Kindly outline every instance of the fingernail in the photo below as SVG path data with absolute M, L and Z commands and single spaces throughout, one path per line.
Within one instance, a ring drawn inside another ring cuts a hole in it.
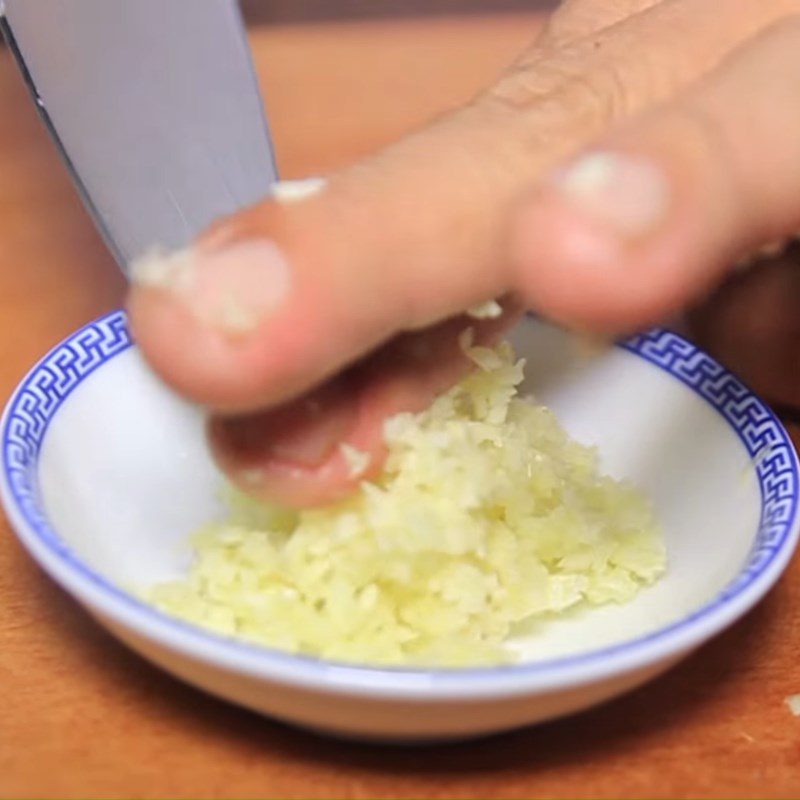
M 578 212 L 598 224 L 625 238 L 637 238 L 653 233 L 663 222 L 669 210 L 670 194 L 668 182 L 662 171 L 654 164 L 643 158 L 620 153 L 600 152 L 583 156 L 555 175 L 554 184 L 565 200 Z
M 217 248 L 199 247 L 170 254 L 153 253 L 135 263 L 131 270 L 131 280 L 136 283 L 169 292 L 180 302 L 203 324 L 229 335 L 238 336 L 250 333 L 278 309 L 288 294 L 290 286 L 290 272 L 288 264 L 278 247 L 268 240 L 251 240 Z
M 243 468 L 252 469 L 272 459 L 306 467 L 319 467 L 328 460 L 355 424 L 356 406 L 346 380 L 339 379 L 321 388 L 308 397 L 299 399 L 283 408 L 253 416 L 214 421 L 215 438 L 224 442 L 224 447 Z
M 270 194 L 273 199 L 281 203 L 289 203 L 302 201 L 322 191 L 326 185 L 327 181 L 324 178 L 318 177 L 296 180 L 275 182 L 270 189 Z

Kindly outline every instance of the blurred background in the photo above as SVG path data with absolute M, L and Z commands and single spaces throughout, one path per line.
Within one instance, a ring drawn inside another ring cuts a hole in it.
M 422 16 L 479 13 L 527 10 L 556 5 L 558 0 L 263 0 L 242 0 L 241 5 L 249 23 L 270 22 L 292 22 L 306 20 L 323 20 L 407 16 Z

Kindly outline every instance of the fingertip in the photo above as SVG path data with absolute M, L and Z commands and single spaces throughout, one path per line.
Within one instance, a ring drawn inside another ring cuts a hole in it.
M 708 237 L 700 233 L 696 199 L 654 161 L 639 155 L 600 154 L 579 159 L 540 186 L 520 203 L 511 221 L 509 244 L 514 280 L 530 306 L 568 326 L 605 333 L 626 333 L 657 322 L 675 311 L 705 287 L 718 269 L 710 266 L 714 255 L 708 246 Z
M 290 270 L 281 249 L 269 239 L 261 237 L 216 248 L 202 243 L 191 249 L 135 265 L 126 305 L 133 337 L 152 368 L 173 390 L 195 402 L 219 412 L 247 412 L 284 403 L 324 378 L 336 366 L 339 340 L 330 334 L 333 328 L 343 337 L 347 326 L 336 326 L 330 304 L 326 302 L 324 289 Z
M 308 447 L 317 447 L 311 438 L 299 444 L 309 457 L 299 460 L 295 451 L 292 458 L 276 449 L 264 450 L 259 444 L 234 442 L 229 425 L 218 419 L 208 422 L 208 438 L 215 461 L 231 482 L 244 492 L 265 501 L 295 508 L 312 508 L 334 503 L 353 494 L 361 481 L 370 479 L 380 472 L 385 456 L 380 428 L 364 427 L 345 436 L 332 436 L 324 452 L 311 453 Z M 255 433 L 258 441 L 263 437 L 263 430 Z
M 468 325 L 474 330 L 476 343 L 492 345 L 521 313 L 514 299 L 504 299 L 501 316 L 483 320 L 452 319 L 431 330 L 398 338 L 367 360 L 312 392 L 276 409 L 242 417 L 213 417 L 208 424 L 208 437 L 216 462 L 234 484 L 246 492 L 263 499 L 299 507 L 309 507 L 337 501 L 353 493 L 360 481 L 379 475 L 387 454 L 384 438 L 384 422 L 397 413 L 423 411 L 437 395 L 457 382 L 472 366 L 459 345 L 459 336 Z
M 253 398 L 261 391 L 261 373 L 256 362 L 260 354 L 218 335 L 203 324 L 165 292 L 148 287 L 133 287 L 127 299 L 126 308 L 133 339 L 152 369 L 164 382 L 181 395 L 200 405 L 222 411 L 244 411 L 251 407 Z
M 296 509 L 315 508 L 332 504 L 342 500 L 353 494 L 361 480 L 366 479 L 366 473 L 354 474 L 344 452 L 339 450 L 324 465 L 312 468 L 294 465 L 277 460 L 270 460 L 259 466 L 243 467 L 226 461 L 221 453 L 216 456 L 218 463 L 232 484 L 242 492 L 265 502 Z

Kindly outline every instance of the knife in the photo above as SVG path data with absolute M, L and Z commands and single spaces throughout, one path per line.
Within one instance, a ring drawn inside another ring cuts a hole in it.
M 216 217 L 231 213 L 264 197 L 277 177 L 274 153 L 238 5 L 233 0 L 0 0 L 0 26 L 42 117 L 65 162 L 88 211 L 124 272 L 132 260 L 155 247 L 174 249 L 185 245 Z

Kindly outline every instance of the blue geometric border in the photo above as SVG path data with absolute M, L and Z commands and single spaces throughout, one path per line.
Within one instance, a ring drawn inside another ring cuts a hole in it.
M 795 514 L 798 497 L 798 477 L 793 446 L 784 428 L 771 410 L 733 375 L 709 356 L 675 333 L 661 329 L 656 329 L 624 341 L 620 347 L 641 357 L 675 377 L 703 398 L 725 418 L 738 435 L 754 462 L 762 498 L 761 516 L 755 542 L 744 570 L 723 592 L 723 597 L 729 597 L 751 582 L 781 547 Z
M 754 460 L 762 501 L 760 524 L 746 565 L 738 577 L 714 599 L 691 615 L 652 633 L 588 653 L 529 664 L 457 670 L 461 678 L 487 679 L 499 672 L 528 674 L 593 662 L 613 654 L 630 651 L 657 640 L 717 611 L 764 573 L 789 541 L 800 495 L 797 459 L 788 434 L 770 409 L 720 364 L 678 335 L 660 328 L 622 342 L 619 347 L 640 357 L 684 383 L 726 419 Z M 326 671 L 337 666 L 311 657 L 288 654 L 222 637 L 166 616 L 118 588 L 85 564 L 60 538 L 45 516 L 36 476 L 40 451 L 50 421 L 75 388 L 101 366 L 132 346 L 124 312 L 115 311 L 85 326 L 54 349 L 32 369 L 9 402 L 2 431 L 2 469 L 15 506 L 38 540 L 83 578 L 129 606 L 172 627 L 227 646 L 291 665 Z M 445 680 L 450 670 L 423 671 L 403 668 L 376 669 L 343 664 L 350 674 L 388 672 L 434 681 Z
M 3 469 L 13 496 L 23 515 L 42 538 L 61 552 L 65 550 L 64 544 L 48 524 L 41 501 L 37 477 L 38 458 L 50 421 L 74 389 L 98 368 L 118 354 L 132 346 L 124 312 L 116 311 L 81 328 L 44 357 L 25 378 L 11 401 L 2 435 Z

